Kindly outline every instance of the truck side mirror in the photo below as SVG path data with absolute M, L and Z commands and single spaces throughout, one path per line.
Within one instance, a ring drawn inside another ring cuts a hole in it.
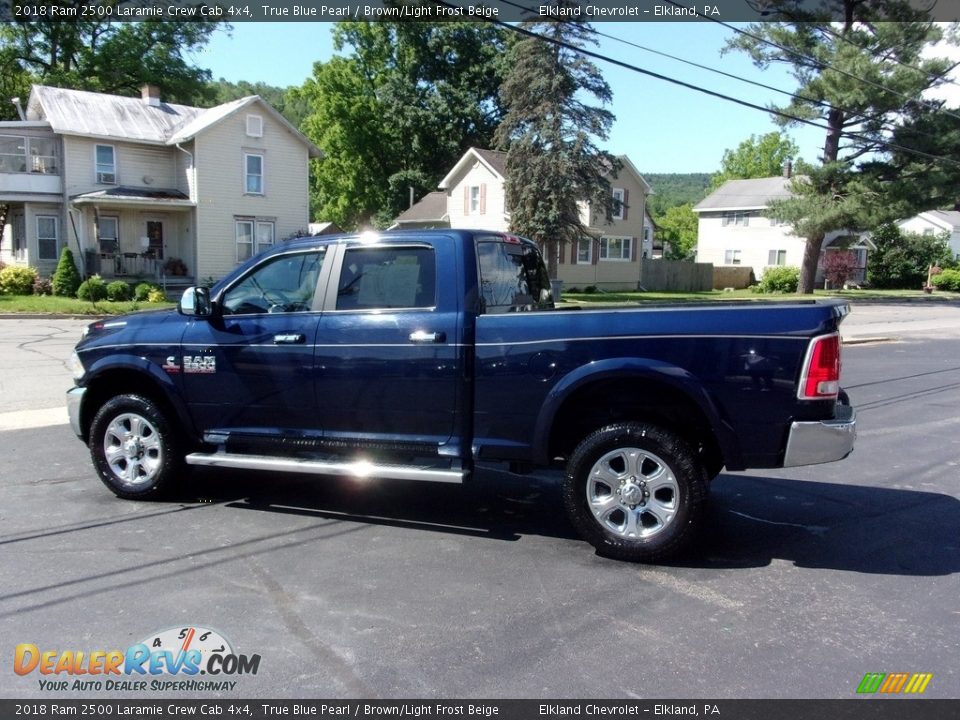
M 208 317 L 212 315 L 212 303 L 210 298 L 209 289 L 205 287 L 190 287 L 185 290 L 178 305 L 178 311 L 185 316 L 196 317 Z

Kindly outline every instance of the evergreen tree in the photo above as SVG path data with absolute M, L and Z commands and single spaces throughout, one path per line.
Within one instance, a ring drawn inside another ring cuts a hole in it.
M 562 22 L 527 21 L 519 27 L 540 37 L 526 36 L 512 44 L 508 62 L 509 70 L 499 93 L 505 114 L 496 136 L 500 147 L 508 151 L 506 192 L 513 230 L 540 243 L 546 250 L 551 273 L 555 277 L 556 247 L 583 237 L 587 233 L 578 203 L 589 202 L 593 213 L 609 222 L 617 209 L 608 178 L 615 177 L 621 166 L 619 160 L 596 146 L 596 139 L 606 140 L 615 116 L 608 110 L 584 103 L 584 98 L 591 95 L 604 105 L 612 99 L 610 88 L 595 65 L 576 50 L 596 41 L 588 23 L 572 18 Z M 576 4 L 560 0 L 554 5 L 561 10 Z
M 73 254 L 68 247 L 64 247 L 62 251 L 54 274 L 51 282 L 53 294 L 59 296 L 74 297 L 81 283 L 81 279 L 75 263 Z
M 799 86 L 791 103 L 775 109 L 798 118 L 816 121 L 827 126 L 820 168 L 810 170 L 792 183 L 796 198 L 773 205 L 772 212 L 793 224 L 795 232 L 806 239 L 799 292 L 811 293 L 825 235 L 831 231 L 867 229 L 899 202 L 895 183 L 882 181 L 884 173 L 869 171 L 876 159 L 890 158 L 889 135 L 905 111 L 926 90 L 942 83 L 952 64 L 947 60 L 923 56 L 923 49 L 942 38 L 941 28 L 930 22 L 929 11 L 914 8 L 908 0 L 826 0 L 814 9 L 803 0 L 772 0 L 765 6 L 774 21 L 755 24 L 728 45 L 747 52 L 761 69 L 774 64 L 788 64 Z M 925 104 L 917 109 L 924 117 L 937 111 Z M 858 165 L 865 157 L 873 157 L 869 164 Z M 791 123 L 781 117 L 778 122 Z

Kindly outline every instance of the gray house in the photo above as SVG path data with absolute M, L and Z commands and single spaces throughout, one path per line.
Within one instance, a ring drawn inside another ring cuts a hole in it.
M 144 86 L 140 99 L 35 85 L 21 121 L 0 122 L 0 220 L 3 224 L 0 261 L 33 266 L 46 276 L 54 270 L 62 246 L 70 246 L 86 274 L 97 272 L 106 277 L 153 277 L 178 271 L 194 278 L 220 277 L 244 259 L 294 233 L 306 231 L 308 223 L 308 162 L 322 152 L 257 95 L 207 109 L 165 103 L 156 87 Z

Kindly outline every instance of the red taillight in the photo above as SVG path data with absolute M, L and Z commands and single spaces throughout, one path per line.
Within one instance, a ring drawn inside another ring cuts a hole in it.
M 838 333 L 815 338 L 812 342 L 807 354 L 799 388 L 798 397 L 805 400 L 812 400 L 836 398 L 840 390 L 841 351 L 842 343 Z

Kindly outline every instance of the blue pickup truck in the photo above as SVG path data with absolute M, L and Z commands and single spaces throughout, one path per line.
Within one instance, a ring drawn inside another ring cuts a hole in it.
M 67 395 L 73 431 L 87 444 L 102 481 L 120 498 L 154 498 L 184 476 L 184 465 L 455 483 L 468 482 L 478 464 L 508 464 L 517 472 L 553 466 L 566 468 L 561 492 L 572 524 L 604 555 L 633 561 L 661 561 L 689 542 L 702 517 L 709 481 L 723 469 L 771 468 L 836 461 L 852 452 L 856 416 L 840 386 L 840 323 L 849 309 L 840 301 L 682 305 L 597 310 L 554 307 L 548 276 L 536 244 L 511 235 L 486 231 L 428 230 L 299 239 L 284 243 L 246 262 L 212 288 L 189 288 L 176 310 L 141 313 L 89 325 L 72 358 L 76 385 Z

